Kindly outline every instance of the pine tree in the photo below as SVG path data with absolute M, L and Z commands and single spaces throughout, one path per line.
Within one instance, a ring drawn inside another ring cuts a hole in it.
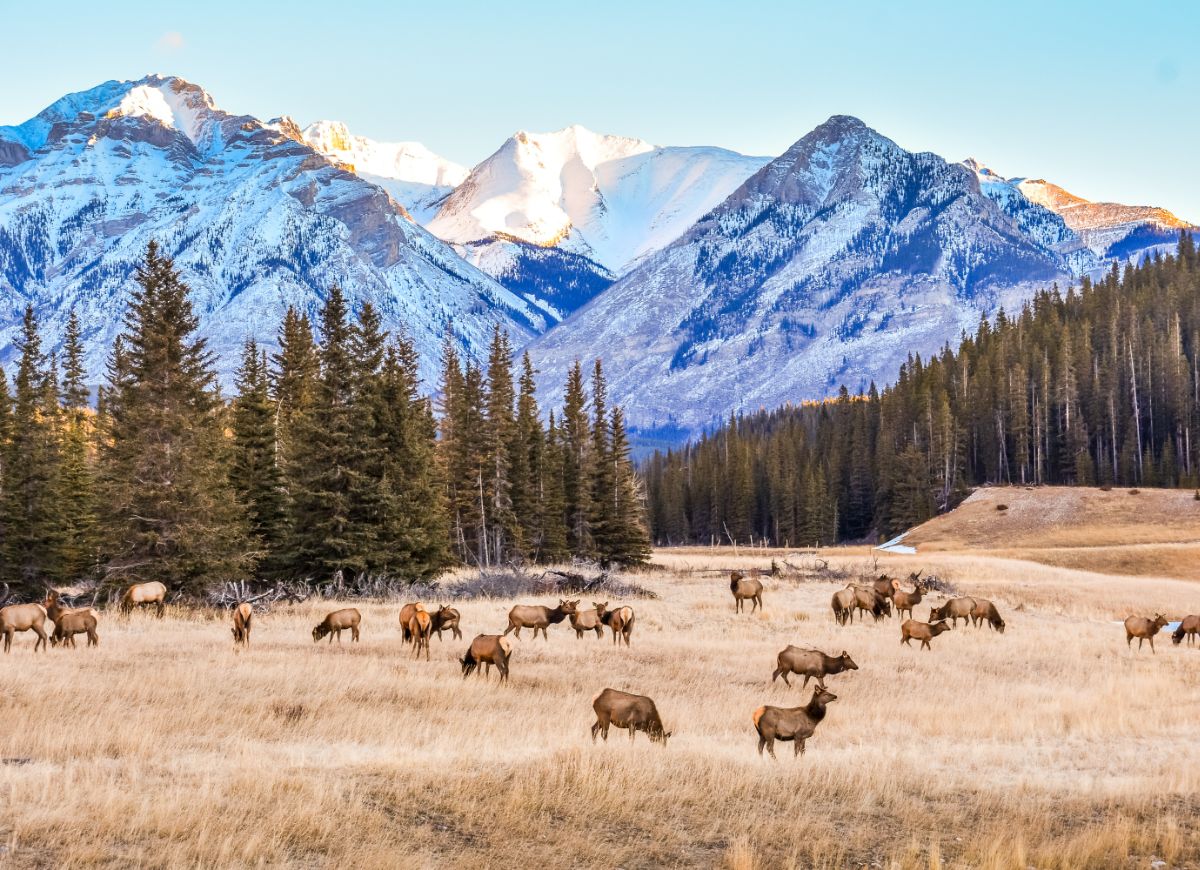
M 612 449 L 611 421 L 608 415 L 607 400 L 607 389 L 601 362 L 598 358 L 594 364 L 592 382 L 592 412 L 589 517 L 589 528 L 591 539 L 591 554 L 596 556 L 603 565 L 612 564 L 621 530 L 617 515 L 616 479 Z
M 211 357 L 202 338 L 195 337 L 197 322 L 184 284 L 170 259 L 161 256 L 152 241 L 136 274 L 136 284 L 125 319 L 124 339 L 108 368 L 115 375 L 105 432 L 107 442 L 100 453 L 102 502 L 105 507 L 106 578 L 110 584 L 153 578 L 164 582 L 170 590 L 198 594 L 215 583 L 243 578 L 253 562 L 243 512 L 230 486 L 226 466 L 222 407 L 217 393 Z
M 586 555 L 592 548 L 589 524 L 590 509 L 590 464 L 592 435 L 587 415 L 587 402 L 581 365 L 577 359 L 568 373 L 561 424 L 563 451 L 563 484 L 569 548 L 575 554 Z
M 88 409 L 89 393 L 85 382 L 84 353 L 78 319 L 72 310 L 65 330 L 63 350 L 63 373 L 60 394 L 64 417 L 61 444 L 62 455 L 58 496 L 62 515 L 61 573 L 64 580 L 72 581 L 95 569 L 98 552 L 98 522 L 93 455 L 93 418 Z
M 569 556 L 566 500 L 564 490 L 564 447 L 561 430 L 557 426 L 552 411 L 548 423 L 537 472 L 540 503 L 539 513 L 541 526 L 538 547 L 538 557 L 540 561 L 550 563 L 566 560 Z
M 521 549 L 520 533 L 513 505 L 511 474 L 515 441 L 514 401 L 511 347 L 506 333 L 497 325 L 494 330 L 490 351 L 485 392 L 486 412 L 486 463 L 484 487 L 489 519 L 484 529 L 484 564 L 505 562 Z
M 622 410 L 614 406 L 611 417 L 611 441 L 608 456 L 613 468 L 614 481 L 613 494 L 614 501 L 613 512 L 614 527 L 609 555 L 612 562 L 624 566 L 646 564 L 651 552 L 651 542 L 645 519 L 644 497 L 630 458 L 630 450 Z

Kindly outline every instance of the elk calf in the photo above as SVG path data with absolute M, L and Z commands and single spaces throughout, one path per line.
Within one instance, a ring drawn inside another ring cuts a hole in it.
M 1164 615 L 1160 613 L 1151 619 L 1145 617 L 1131 616 L 1124 621 L 1124 625 L 1127 637 L 1127 646 L 1131 646 L 1131 642 L 1134 637 L 1139 638 L 1139 651 L 1142 647 L 1143 642 L 1148 639 L 1153 653 L 1155 653 L 1154 644 L 1154 635 L 1169 622 Z
M 782 675 L 785 683 L 790 687 L 789 674 L 804 675 L 802 687 L 806 687 L 811 678 L 815 678 L 819 687 L 825 688 L 824 676 L 838 674 L 848 670 L 857 670 L 858 666 L 845 650 L 837 657 L 827 655 L 818 650 L 801 648 L 790 645 L 778 654 L 777 667 L 772 676 L 772 682 Z
M 232 618 L 233 624 L 231 631 L 234 639 L 235 649 L 240 646 L 249 646 L 253 615 L 253 608 L 248 602 L 242 602 L 234 609 Z
M 901 626 L 901 643 L 911 646 L 910 640 L 915 638 L 921 642 L 921 647 L 931 651 L 930 640 L 944 632 L 951 630 L 952 625 L 940 620 L 931 624 L 908 619 Z
M 490 679 L 490 669 L 493 664 L 498 668 L 501 683 L 507 682 L 509 675 L 509 663 L 512 652 L 511 642 L 503 635 L 481 635 L 475 637 L 465 655 L 460 661 L 464 680 L 482 664 L 485 665 L 485 679 Z
M 807 705 L 795 708 L 784 708 L 769 706 L 758 707 L 751 716 L 758 738 L 758 751 L 761 756 L 765 747 L 772 758 L 776 758 L 773 747 L 776 740 L 794 742 L 794 757 L 804 753 L 806 740 L 812 736 L 817 726 L 825 717 L 827 704 L 836 700 L 837 696 L 818 685 Z
M 356 608 L 345 608 L 329 613 L 312 631 L 314 643 L 328 635 L 331 644 L 335 633 L 340 644 L 342 631 L 347 629 L 351 631 L 352 642 L 358 642 L 360 637 L 359 627 L 362 617 Z
M 761 607 L 763 586 L 756 576 L 747 577 L 740 572 L 732 571 L 730 577 L 730 588 L 735 601 L 735 613 L 744 611 L 744 600 L 752 600 L 752 613 Z
M 649 697 L 637 695 L 609 688 L 605 688 L 593 698 L 592 705 L 598 720 L 591 726 L 591 734 L 594 742 L 598 733 L 607 741 L 610 725 L 628 730 L 631 743 L 637 731 L 644 731 L 652 742 L 660 742 L 665 746 L 672 733 L 665 730 L 655 704 Z

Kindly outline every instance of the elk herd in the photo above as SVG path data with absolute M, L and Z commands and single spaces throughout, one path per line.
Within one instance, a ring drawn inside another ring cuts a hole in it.
M 845 627 L 870 615 L 873 623 L 907 614 L 900 626 L 901 643 L 909 647 L 914 639 L 928 652 L 934 639 L 958 626 L 957 622 L 1003 634 L 1006 625 L 993 601 L 976 596 L 953 597 L 930 607 L 928 621 L 919 621 L 914 613 L 933 585 L 920 571 L 908 575 L 910 589 L 885 574 L 868 583 L 852 583 L 832 594 L 831 607 L 836 625 Z M 458 662 L 464 679 L 477 672 L 489 679 L 492 666 L 498 670 L 500 684 L 508 683 L 513 647 L 509 634 L 520 640 L 522 628 L 548 641 L 548 627 L 568 621 L 578 640 L 591 631 L 600 640 L 608 628 L 614 645 L 629 647 L 635 622 L 635 610 L 626 604 L 610 608 L 609 602 L 593 602 L 591 609 L 580 609 L 580 600 L 560 599 L 556 605 L 515 605 L 509 611 L 503 633 L 477 635 Z M 834 657 L 814 648 L 790 645 L 778 653 L 771 683 L 781 678 L 791 688 L 790 676 L 804 677 L 801 689 L 816 681 L 809 703 L 794 708 L 761 705 L 751 714 L 760 756 L 764 750 L 774 758 L 774 742 L 793 742 L 794 755 L 800 756 L 836 697 L 826 686 L 826 677 L 859 669 L 847 650 Z M 66 608 L 58 591 L 49 590 L 43 602 L 13 604 L 0 608 L 0 633 L 6 654 L 16 632 L 32 631 L 37 637 L 33 652 L 51 646 L 75 647 L 75 636 L 86 635 L 88 647 L 99 646 L 99 613 L 94 607 Z M 672 732 L 666 730 L 653 699 L 606 687 L 591 700 L 596 719 L 590 736 L 607 738 L 611 726 L 627 730 L 631 741 L 639 730 L 653 742 L 665 745 Z M 432 610 L 420 602 L 408 602 L 399 611 L 399 625 L 403 643 L 413 647 L 413 657 L 430 660 L 430 640 L 448 631 L 455 640 L 462 639 L 459 610 L 444 604 Z M 342 640 L 342 631 L 349 631 L 351 643 L 360 641 L 361 612 L 348 606 L 328 613 L 312 630 L 313 642 Z M 131 585 L 120 598 L 120 612 L 153 606 L 157 617 L 163 617 L 168 591 L 163 583 L 155 581 Z M 735 570 L 729 576 L 736 613 L 744 613 L 747 600 L 752 614 L 761 609 L 764 587 L 756 570 L 747 575 Z M 1124 621 L 1127 646 L 1148 641 L 1153 654 L 1155 635 L 1170 623 L 1161 612 L 1153 617 L 1131 616 Z M 231 630 L 235 649 L 248 648 L 255 614 L 251 604 L 243 601 L 233 609 Z M 1171 635 L 1173 643 L 1193 645 L 1200 630 L 1200 615 L 1187 615 Z

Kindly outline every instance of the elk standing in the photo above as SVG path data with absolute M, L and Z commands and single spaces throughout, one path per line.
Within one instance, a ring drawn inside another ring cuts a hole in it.
M 619 645 L 619 641 L 623 639 L 626 646 L 629 646 L 635 618 L 635 614 L 633 608 L 629 606 L 622 606 L 613 610 L 604 612 L 601 617 L 602 622 L 610 627 L 612 631 L 614 645 Z
M 603 638 L 603 618 L 607 609 L 607 602 L 603 603 L 594 603 L 594 609 L 582 611 L 578 610 L 570 614 L 570 624 L 575 631 L 578 639 L 582 638 L 585 631 L 594 631 L 598 640 Z
M 738 571 L 732 571 L 730 577 L 730 588 L 735 601 L 735 613 L 744 611 L 744 600 L 752 600 L 752 613 L 762 606 L 762 597 L 763 585 L 756 577 L 757 572 L 753 572 L 752 576 L 747 577 Z
M 462 638 L 462 633 L 459 626 L 460 622 L 460 614 L 458 610 L 446 605 L 441 605 L 438 610 L 430 614 L 431 618 L 431 630 L 437 634 L 442 641 L 442 631 L 451 631 L 453 638 L 457 640 Z
M 917 621 L 913 619 L 908 619 L 901 625 L 901 643 L 911 646 L 910 640 L 915 638 L 919 640 L 923 649 L 931 650 L 930 640 L 944 632 L 952 629 L 952 625 L 940 620 L 931 624 Z
M 840 656 L 830 656 L 818 650 L 802 648 L 790 645 L 778 654 L 777 667 L 772 676 L 772 682 L 782 675 L 785 683 L 790 687 L 789 674 L 804 675 L 802 688 L 807 686 L 810 678 L 815 678 L 818 686 L 825 688 L 824 676 L 838 674 L 848 670 L 857 670 L 858 666 L 844 649 Z
M 631 743 L 637 731 L 644 731 L 652 742 L 660 742 L 665 746 L 672 733 L 665 730 L 655 704 L 649 697 L 637 695 L 609 688 L 605 688 L 593 698 L 592 705 L 598 719 L 591 727 L 591 735 L 594 742 L 598 733 L 607 741 L 610 725 L 628 730 Z
M 950 619 L 952 627 L 957 625 L 957 618 L 962 618 L 965 625 L 969 623 L 971 615 L 977 605 L 975 599 L 967 597 L 958 597 L 950 599 L 939 607 L 931 607 L 929 622 L 932 623 L 939 620 Z
M 805 741 L 812 736 L 817 726 L 825 717 L 827 704 L 836 700 L 837 696 L 818 685 L 807 705 L 795 708 L 786 708 L 763 706 L 753 711 L 752 720 L 758 735 L 758 751 L 761 756 L 765 747 L 772 758 L 776 758 L 773 747 L 776 740 L 794 742 L 794 757 L 803 754 L 805 750 Z
M 328 635 L 331 644 L 335 633 L 340 644 L 342 631 L 347 629 L 351 631 L 352 642 L 358 642 L 360 637 L 359 627 L 362 618 L 357 608 L 345 608 L 329 613 L 312 631 L 314 643 Z
M 1154 643 L 1154 637 L 1163 626 L 1167 625 L 1168 621 L 1164 615 L 1160 613 L 1155 615 L 1153 620 L 1145 617 L 1131 616 L 1124 621 L 1124 625 L 1127 637 L 1127 646 L 1131 646 L 1131 641 L 1136 636 L 1139 640 L 1139 651 L 1142 647 L 1143 641 L 1149 640 L 1152 651 L 1155 654 Z
M 431 656 L 429 650 L 432 631 L 432 621 L 431 617 L 422 604 L 417 604 L 409 619 L 406 633 L 413 638 L 415 644 L 414 655 L 418 659 L 422 648 L 426 653 L 427 662 Z
M 48 637 L 44 627 L 47 616 L 46 607 L 38 603 L 8 605 L 0 610 L 0 632 L 4 639 L 4 653 L 10 652 L 14 632 L 32 630 L 39 637 L 35 643 L 34 652 L 40 647 L 44 650 L 48 650 Z
M 161 619 L 164 615 L 167 590 L 163 583 L 155 581 L 131 585 L 122 596 L 120 608 L 122 612 L 127 614 L 131 612 L 135 606 L 139 607 L 154 604 L 156 608 L 156 616 Z
M 234 609 L 232 618 L 233 622 L 232 631 L 235 647 L 244 646 L 248 648 L 250 641 L 250 634 L 252 625 L 253 613 L 252 605 L 247 602 L 242 602 Z
M 516 605 L 509 612 L 509 624 L 503 635 L 515 631 L 516 638 L 520 639 L 520 629 L 532 627 L 534 640 L 539 630 L 542 632 L 544 639 L 548 641 L 547 629 L 550 624 L 559 624 L 571 614 L 575 613 L 579 602 L 560 599 L 559 604 L 553 608 L 537 605 Z
M 62 606 L 59 594 L 56 590 L 49 590 L 44 605 L 48 617 L 55 625 L 50 637 L 51 646 L 61 642 L 65 646 L 76 647 L 74 635 L 84 633 L 88 635 L 88 646 L 98 646 L 98 613 L 94 608 L 67 609 Z
M 501 683 L 507 682 L 509 674 L 509 662 L 512 652 L 511 642 L 503 635 L 481 635 L 475 637 L 465 655 L 460 661 L 464 680 L 483 663 L 485 667 L 486 679 L 490 679 L 490 668 L 494 664 L 499 671 Z
M 853 622 L 854 609 L 856 598 L 855 590 L 850 586 L 837 591 L 832 597 L 831 605 L 836 622 L 841 625 Z
M 908 592 L 900 588 L 899 580 L 892 580 L 893 588 L 893 593 L 892 597 L 897 616 L 902 618 L 906 610 L 910 618 L 914 616 L 913 607 L 921 603 L 923 594 L 927 587 L 924 581 L 920 580 L 920 571 L 910 575 L 910 580 L 913 584 L 914 588 L 912 592 Z

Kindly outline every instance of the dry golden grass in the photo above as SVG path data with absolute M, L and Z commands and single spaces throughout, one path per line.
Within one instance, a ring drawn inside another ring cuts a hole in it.
M 962 628 L 935 639 L 932 653 L 901 647 L 896 621 L 837 628 L 828 614 L 833 585 L 766 579 L 765 609 L 735 617 L 726 579 L 710 568 L 769 564 L 770 554 L 675 552 L 658 554 L 659 569 L 636 578 L 663 598 L 631 602 L 638 614 L 631 650 L 552 626 L 549 640 L 516 642 L 511 685 L 461 679 L 457 659 L 475 633 L 502 628 L 510 601 L 463 602 L 464 641 L 433 642 L 433 662 L 415 661 L 399 641 L 397 605 L 363 604 L 363 642 L 313 645 L 309 630 L 333 603 L 284 609 L 258 619 L 249 652 L 234 654 L 226 616 L 172 611 L 167 618 L 102 616 L 100 648 L 32 655 L 29 634 L 0 663 L 0 866 L 459 866 L 994 867 L 1146 866 L 1155 857 L 1179 867 L 1200 863 L 1200 651 L 1173 646 L 1163 633 L 1157 654 L 1129 652 L 1115 619 L 1129 609 L 1196 608 L 1195 585 L 1171 580 L 1124 579 L 962 554 L 886 558 L 888 569 L 922 565 L 996 600 L 1009 625 L 1006 635 Z M 797 705 L 811 693 L 769 682 L 776 654 L 788 642 L 853 653 L 861 670 L 829 679 L 838 699 L 799 761 L 782 745 L 778 762 L 759 757 L 749 715 L 759 704 Z M 674 735 L 666 749 L 617 731 L 607 745 L 590 742 L 591 697 L 606 686 L 652 695 Z M 832 556 L 857 570 L 873 568 L 860 550 Z

